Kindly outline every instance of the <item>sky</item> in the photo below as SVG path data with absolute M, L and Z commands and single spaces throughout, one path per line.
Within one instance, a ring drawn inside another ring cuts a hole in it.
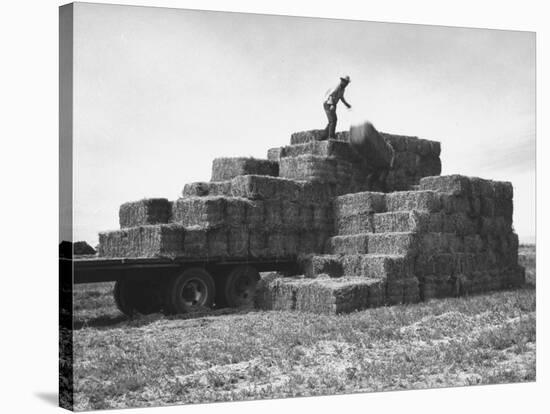
M 522 242 L 535 242 L 535 156 L 536 136 L 535 33 L 525 32 L 216 12 L 85 3 L 74 4 L 74 162 L 74 239 L 96 244 L 98 231 L 118 229 L 118 208 L 123 202 L 150 197 L 178 198 L 185 183 L 210 180 L 212 159 L 223 156 L 249 156 L 265 158 L 268 149 L 289 144 L 291 132 L 325 127 L 326 119 L 322 106 L 323 94 L 345 74 L 352 78 L 345 95 L 353 110 L 338 107 L 338 130 L 347 130 L 352 123 L 368 119 L 381 131 L 441 141 L 442 174 L 460 174 L 513 182 L 514 188 L 514 227 Z

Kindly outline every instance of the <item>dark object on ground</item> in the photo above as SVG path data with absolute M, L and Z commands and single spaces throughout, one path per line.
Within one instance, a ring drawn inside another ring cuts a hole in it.
M 85 241 L 78 241 L 73 244 L 73 249 L 74 255 L 94 255 L 96 254 L 96 250 L 92 247 Z
M 73 243 L 66 241 L 62 241 L 59 245 L 59 258 L 67 258 L 69 259 L 73 257 L 73 255 L 96 255 L 96 250 L 92 247 L 85 241 L 80 241 Z
M 353 149 L 363 157 L 372 168 L 380 168 L 388 170 L 393 166 L 394 155 L 394 151 L 392 147 L 382 136 L 371 123 L 367 121 L 362 124 L 350 126 L 350 143 Z

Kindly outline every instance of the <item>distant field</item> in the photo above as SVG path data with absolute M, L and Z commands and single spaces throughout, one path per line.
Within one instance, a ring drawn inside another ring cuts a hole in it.
M 129 320 L 117 311 L 111 297 L 112 283 L 77 286 L 75 297 L 75 409 L 80 410 L 313 395 L 530 381 L 536 378 L 535 358 L 536 342 L 535 334 L 536 308 L 534 283 L 521 289 L 461 298 L 451 298 L 410 305 L 379 308 L 338 316 L 315 315 L 307 313 L 221 310 L 202 315 L 184 315 L 168 317 L 159 314 Z M 534 272 L 534 259 L 528 271 Z M 522 252 L 535 249 L 522 247 Z

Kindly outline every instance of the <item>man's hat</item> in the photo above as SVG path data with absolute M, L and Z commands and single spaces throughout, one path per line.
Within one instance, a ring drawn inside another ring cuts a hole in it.
M 341 80 L 347 82 L 345 83 L 350 83 L 350 81 L 351 81 L 349 76 L 345 75 L 347 76 L 341 77 L 340 78 Z

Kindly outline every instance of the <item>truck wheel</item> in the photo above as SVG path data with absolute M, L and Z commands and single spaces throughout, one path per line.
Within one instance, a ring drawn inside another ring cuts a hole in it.
M 149 282 L 143 281 L 133 281 L 124 280 L 116 282 L 114 290 L 114 297 L 117 308 L 123 313 L 128 316 L 132 316 L 137 313 L 146 315 L 160 311 L 161 305 L 158 295 L 158 287 Z
M 190 268 L 185 271 L 171 280 L 166 287 L 165 302 L 166 310 L 170 313 L 184 313 L 206 307 L 211 307 L 215 296 L 215 284 L 213 278 L 205 269 L 199 268 Z
M 114 298 L 116 306 L 120 312 L 128 316 L 131 316 L 136 313 L 136 309 L 134 307 L 132 303 L 131 293 L 127 282 L 123 281 L 116 281 L 113 293 Z
M 234 268 L 227 277 L 224 284 L 224 295 L 225 303 L 230 307 L 248 307 L 253 306 L 257 284 L 260 279 L 260 274 L 254 267 L 247 265 L 243 265 Z

